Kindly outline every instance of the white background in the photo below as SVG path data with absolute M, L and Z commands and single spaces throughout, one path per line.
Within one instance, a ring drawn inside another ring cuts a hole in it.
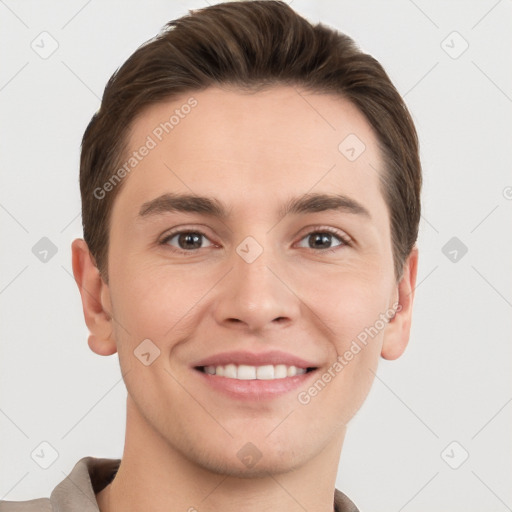
M 291 6 L 312 21 L 321 21 L 348 34 L 382 63 L 410 108 L 419 131 L 424 172 L 423 215 L 420 237 L 420 265 L 411 343 L 402 359 L 382 363 L 368 401 L 350 425 L 340 463 L 337 484 L 363 511 L 506 511 L 512 508 L 512 381 L 511 316 L 512 305 L 511 154 L 512 132 L 511 1 L 309 1 L 293 0 Z M 70 243 L 82 235 L 78 178 L 79 146 L 83 132 L 113 71 L 142 43 L 156 34 L 167 21 L 185 14 L 187 9 L 205 7 L 207 2 L 24 1 L 2 0 L 0 4 L 0 173 L 0 208 L 1 238 L 0 312 L 1 316 L 0 499 L 21 500 L 47 496 L 83 455 L 119 458 L 123 449 L 126 392 L 120 374 L 117 356 L 99 357 L 89 350 L 78 290 L 71 274 Z M 39 467 L 30 455 L 45 440 L 58 451 L 58 458 L 47 470 Z M 59 43 L 56 52 L 43 60 L 30 45 L 45 30 Z M 453 263 L 441 250 L 454 235 L 468 247 L 468 253 Z M 48 237 L 59 251 L 44 264 L 31 251 L 42 237 Z M 465 449 L 470 456 L 457 470 L 450 467 L 460 461 Z M 453 440 L 458 444 L 443 458 L 440 454 Z M 465 40 L 470 47 L 457 58 L 452 58 L 464 48 Z

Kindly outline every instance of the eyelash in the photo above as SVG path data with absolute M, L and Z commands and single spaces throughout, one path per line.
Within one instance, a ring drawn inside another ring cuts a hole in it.
M 316 228 L 306 233 L 299 241 L 300 241 L 307 237 L 317 233 L 328 233 L 338 238 L 342 244 L 332 248 L 324 249 L 316 249 L 308 247 L 308 249 L 316 252 L 333 253 L 345 246 L 352 246 L 351 239 L 346 235 L 333 228 L 325 227 L 319 227 L 321 228 Z M 202 236 L 209 240 L 206 234 L 199 230 L 184 229 L 182 230 L 174 231 L 165 236 L 159 243 L 159 245 L 167 245 L 174 252 L 188 256 L 196 254 L 200 249 L 185 250 L 168 245 L 168 242 L 177 235 L 184 234 L 197 234 Z

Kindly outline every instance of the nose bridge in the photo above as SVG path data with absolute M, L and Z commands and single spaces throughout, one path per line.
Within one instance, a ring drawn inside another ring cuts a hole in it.
M 238 282 L 241 286 L 241 289 L 249 293 L 256 292 L 260 287 L 263 291 L 269 287 L 273 287 L 273 283 L 269 282 L 275 277 L 271 274 L 270 268 L 278 266 L 275 255 L 270 249 L 264 248 L 260 254 L 253 260 L 244 258 L 244 256 L 251 258 L 254 256 L 255 248 L 250 248 L 242 257 L 238 252 L 234 260 L 234 272 Z
M 263 238 L 260 234 L 259 238 L 261 243 L 251 236 L 245 238 L 237 247 L 233 259 L 233 286 L 236 293 L 240 300 L 248 302 L 268 302 L 281 293 L 278 289 L 278 284 L 275 277 L 270 269 L 279 266 L 276 253 L 270 246 L 270 235 Z

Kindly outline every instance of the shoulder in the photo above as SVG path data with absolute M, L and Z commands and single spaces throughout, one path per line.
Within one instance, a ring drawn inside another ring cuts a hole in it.
M 41 498 L 24 501 L 0 501 L 0 512 L 50 512 L 53 510 L 49 498 Z
M 23 501 L 0 501 L 0 512 L 62 512 L 66 511 L 99 512 L 95 494 L 105 487 L 113 478 L 120 464 L 120 459 L 111 459 L 91 457 L 84 457 L 77 462 L 68 476 L 53 489 L 49 498 L 41 498 Z

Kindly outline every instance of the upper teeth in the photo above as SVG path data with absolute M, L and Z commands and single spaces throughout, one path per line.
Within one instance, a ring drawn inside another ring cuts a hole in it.
M 295 376 L 306 373 L 306 369 L 293 366 L 288 366 L 283 364 L 273 365 L 256 366 L 228 364 L 223 366 L 204 366 L 204 372 L 209 374 L 216 375 L 228 378 L 243 380 L 251 380 L 255 379 L 262 380 L 269 380 Z

